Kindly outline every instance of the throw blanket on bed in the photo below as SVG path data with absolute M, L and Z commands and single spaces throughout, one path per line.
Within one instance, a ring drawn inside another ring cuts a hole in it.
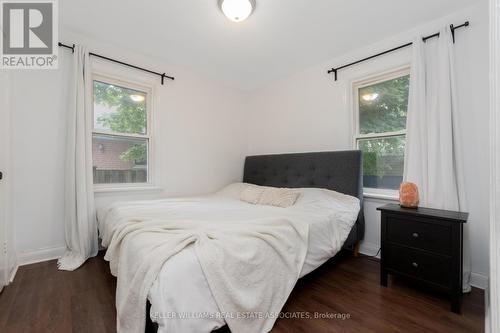
M 204 221 L 175 221 L 135 218 L 117 226 L 105 257 L 110 263 L 112 274 L 117 276 L 117 287 L 116 302 L 118 318 L 117 329 L 119 333 L 132 333 L 143 332 L 145 325 L 145 309 L 148 292 L 163 265 L 169 258 L 189 245 L 193 245 L 200 264 L 214 298 L 231 331 L 241 333 L 258 333 L 270 331 L 277 317 L 299 277 L 307 251 L 308 225 L 290 219 L 280 218 L 236 221 L 230 222 Z

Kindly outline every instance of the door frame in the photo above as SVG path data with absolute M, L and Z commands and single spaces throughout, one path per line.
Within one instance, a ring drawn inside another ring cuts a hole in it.
M 8 70 L 0 71 L 0 85 L 1 89 L 0 94 L 0 167 L 3 174 L 3 178 L 0 182 L 0 229 L 0 256 L 2 256 L 0 263 L 4 265 L 3 270 L 3 276 L 0 277 L 0 290 L 13 279 L 13 274 L 17 265 L 16 259 L 13 247 L 13 232 L 12 225 L 9 224 L 10 218 L 9 178 L 10 160 L 10 114 L 11 110 L 10 97 L 10 82 L 11 76 Z
M 500 0 L 490 0 L 490 71 L 491 75 L 490 80 L 490 242 L 490 273 L 488 289 L 486 293 L 486 323 L 485 327 L 487 332 L 494 332 L 496 328 L 500 327 L 500 91 Z

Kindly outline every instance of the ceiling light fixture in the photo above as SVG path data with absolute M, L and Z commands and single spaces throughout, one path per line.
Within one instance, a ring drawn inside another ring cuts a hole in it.
M 370 93 L 368 94 L 364 94 L 362 97 L 363 100 L 369 102 L 376 100 L 379 96 L 379 94 L 375 93 Z
M 241 22 L 248 18 L 252 13 L 255 8 L 256 4 L 255 0 L 219 0 L 219 6 L 222 11 L 226 17 L 230 20 L 234 22 Z
M 146 98 L 142 95 L 130 95 L 130 98 L 135 102 L 143 102 L 145 99 Z

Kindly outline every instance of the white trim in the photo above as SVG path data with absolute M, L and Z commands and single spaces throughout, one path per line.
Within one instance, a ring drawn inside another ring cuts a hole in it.
M 13 268 L 10 274 L 10 277 L 9 280 L 11 284 L 14 280 L 18 270 L 19 266 L 19 265 L 16 264 Z
M 11 173 L 12 169 L 11 165 L 10 152 L 11 131 L 10 126 L 11 109 L 10 88 L 10 71 L 1 71 L 1 81 L 2 91 L 0 91 L 0 116 L 3 125 L 0 126 L 0 163 L 0 167 L 4 175 L 0 185 L 0 226 L 3 230 L 0 233 L 1 254 L 4 260 L 0 260 L 6 266 L 2 268 L 5 275 L 1 279 L 8 284 L 9 282 L 10 273 L 15 270 L 17 263 L 16 253 L 14 243 L 14 228 L 11 217 L 11 196 L 9 195 L 11 188 Z
M 485 325 L 487 332 L 493 332 L 500 327 L 500 115 L 500 95 L 498 89 L 500 89 L 500 35 L 499 31 L 500 27 L 500 0 L 490 0 L 490 90 L 490 242 L 490 262 L 489 297 L 487 297 Z
M 380 250 L 380 245 L 373 243 L 369 243 L 364 241 L 360 243 L 359 253 L 369 256 L 375 256 L 380 259 L 380 255 L 379 248 Z M 378 251 L 378 255 L 377 253 Z
M 129 139 L 149 139 L 149 136 L 146 134 L 147 135 L 129 133 L 123 134 L 125 133 L 121 133 L 110 131 L 103 131 L 94 129 L 92 134 L 96 134 L 106 136 L 117 137 Z
M 155 186 L 144 186 L 143 184 L 136 186 L 121 186 L 113 187 L 104 185 L 104 186 L 99 185 L 95 185 L 94 188 L 94 193 L 99 194 L 109 193 L 124 192 L 136 192 L 140 191 L 147 192 L 162 192 L 163 188 Z M 114 184 L 109 184 L 112 185 Z
M 358 134 L 356 135 L 356 139 L 357 141 L 365 139 L 382 138 L 387 138 L 401 136 L 406 136 L 406 130 L 399 130 L 401 131 L 397 131 L 378 133 L 362 134 Z
M 125 184 L 116 183 L 112 184 L 94 184 L 94 193 L 129 191 L 136 190 L 150 190 L 155 187 L 156 181 L 155 173 L 157 168 L 156 161 L 156 154 L 157 150 L 155 136 L 155 112 L 156 106 L 155 89 L 154 85 L 146 82 L 123 77 L 113 74 L 106 73 L 102 71 L 94 71 L 92 75 L 92 82 L 95 80 L 106 83 L 114 84 L 121 87 L 128 88 L 143 92 L 147 94 L 146 103 L 146 111 L 147 115 L 146 134 L 143 135 L 139 134 L 117 133 L 109 131 L 105 131 L 95 130 L 93 121 L 94 117 L 94 110 L 92 106 L 92 112 L 90 128 L 92 128 L 92 133 L 121 137 L 143 139 L 148 139 L 147 174 L 147 183 Z
M 66 249 L 65 246 L 58 247 L 46 248 L 20 254 L 19 259 L 19 266 L 16 266 L 11 272 L 10 277 L 10 283 L 14 280 L 18 267 L 57 259 L 63 255 Z M 471 280 L 471 285 L 477 288 L 484 289 L 488 286 L 488 277 L 484 275 L 476 273 L 472 273 Z M 361 242 L 359 252 L 364 255 L 373 256 L 378 252 L 380 246 L 373 243 Z M 380 259 L 380 254 L 376 256 Z
M 19 266 L 22 266 L 42 262 L 51 260 L 58 259 L 63 256 L 66 250 L 66 246 L 59 246 L 57 247 L 44 248 L 28 252 L 20 253 L 18 258 Z
M 5 178 L 10 176 L 7 170 L 3 169 L 8 167 L 8 132 L 9 124 L 5 122 L 5 118 L 10 111 L 9 106 L 9 78 L 7 73 L 1 76 L 0 89 L 0 118 L 2 122 L 0 125 L 0 169 L 3 173 L 4 179 L 0 181 L 0 267 L 0 289 L 1 289 L 8 284 L 8 276 L 9 267 L 8 263 L 7 238 L 8 229 L 7 225 L 8 219 L 7 215 L 8 203 L 6 202 L 8 198 L 8 184 Z
M 487 289 L 488 285 L 489 278 L 486 275 L 472 272 L 471 275 L 471 279 L 470 284 L 474 287 L 485 290 Z
M 384 200 L 395 201 L 399 201 L 399 192 L 395 190 L 380 189 L 368 188 L 364 188 L 363 195 L 364 198 L 382 199 Z
M 376 203 L 382 205 L 388 204 L 391 203 L 396 203 L 400 201 L 391 198 L 387 198 L 383 197 L 374 196 L 372 197 L 365 197 L 364 200 L 365 202 L 369 202 Z
M 378 71 L 371 74 L 365 75 L 359 78 L 357 78 L 351 81 L 351 86 L 360 88 L 383 82 L 392 79 L 400 77 L 406 75 L 410 74 L 411 63 L 408 63 L 403 65 L 396 68 L 392 68 L 381 71 Z

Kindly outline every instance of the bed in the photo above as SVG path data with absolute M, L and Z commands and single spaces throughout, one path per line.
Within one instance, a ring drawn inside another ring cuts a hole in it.
M 340 202 L 349 196 L 359 198 L 358 205 L 362 207 L 362 173 L 361 152 L 356 151 L 330 152 L 252 156 L 246 157 L 243 182 L 263 186 L 294 188 L 301 188 L 302 197 L 293 209 L 285 210 L 291 219 L 298 215 L 303 219 L 310 218 L 309 246 L 300 276 L 307 274 L 335 255 L 340 248 L 354 250 L 364 235 L 364 221 L 362 209 L 351 219 L 355 221 L 342 231 L 335 229 L 325 232 L 332 224 L 329 217 L 318 213 L 321 209 L 312 212 L 306 204 L 312 197 L 315 201 L 318 194 L 324 195 L 321 189 L 331 190 L 348 195 L 339 198 Z M 187 248 L 170 259 L 162 269 L 149 292 L 146 310 L 146 332 L 167 331 L 181 331 L 175 327 L 174 321 L 167 317 L 155 317 L 152 313 L 168 313 L 175 310 L 181 312 L 194 304 L 197 312 L 216 311 L 218 306 L 211 299 L 209 286 L 202 280 L 203 273 L 199 267 L 194 251 Z M 122 210 L 142 210 L 143 216 L 154 210 L 169 212 L 175 214 L 183 211 L 198 210 L 209 218 L 213 211 L 224 210 L 229 218 L 236 218 L 240 215 L 248 214 L 257 217 L 271 215 L 278 211 L 273 207 L 253 207 L 236 199 L 229 188 L 208 197 L 149 202 L 137 205 L 130 203 Z M 204 318 L 203 328 L 193 326 L 182 330 L 207 332 L 222 327 L 220 331 L 228 331 L 222 318 Z M 106 236 L 113 228 L 112 224 L 106 216 L 99 216 L 100 230 Z M 337 240 L 336 247 L 323 246 L 332 240 L 324 238 L 329 234 L 343 234 L 342 238 Z M 282 209 L 279 214 L 286 215 Z M 239 188 L 236 184 L 230 188 Z M 183 289 L 182 285 L 186 285 L 188 289 Z M 196 326 L 200 323 L 197 317 Z M 156 318 L 154 323 L 150 317 Z M 191 215 L 196 217 L 196 212 Z
M 342 248 L 357 251 L 359 243 L 364 238 L 365 228 L 365 223 L 363 209 L 363 182 L 362 153 L 358 150 L 348 151 L 320 152 L 271 155 L 249 156 L 245 161 L 243 182 L 266 186 L 280 187 L 301 188 L 311 187 L 332 190 L 359 198 L 361 207 L 357 220 Z

